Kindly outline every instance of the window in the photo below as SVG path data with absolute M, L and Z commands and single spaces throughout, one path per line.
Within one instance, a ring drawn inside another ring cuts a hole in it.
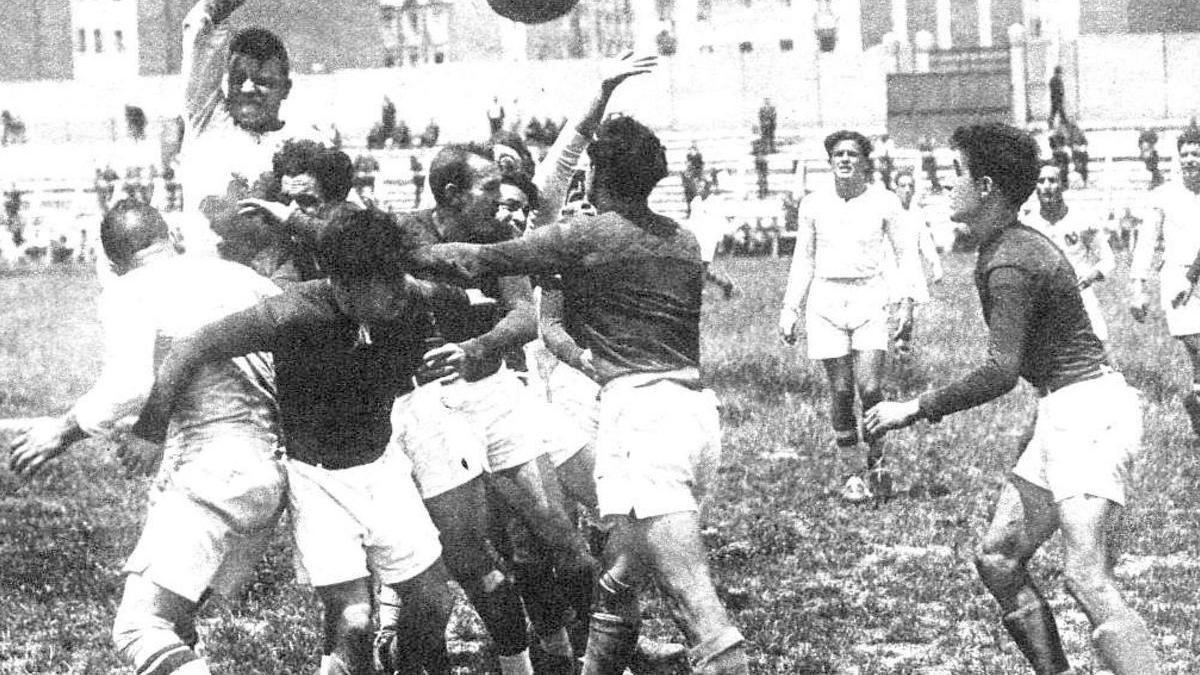
M 739 43 L 739 51 L 743 53 L 748 53 L 753 52 L 753 43 L 748 41 Z
M 77 38 L 77 51 L 82 52 L 86 52 L 87 48 L 86 37 L 86 30 L 82 29 L 78 29 Z
M 123 53 L 125 50 L 123 39 L 123 30 L 114 30 L 114 41 L 115 49 L 119 52 Z
M 779 43 L 780 49 L 783 52 L 787 52 L 792 51 L 794 47 L 794 43 L 792 39 L 781 39 Z
M 93 31 L 94 44 L 94 48 L 96 53 L 103 53 L 103 39 L 101 30 L 97 29 Z
M 440 51 L 436 51 L 433 58 L 435 64 L 442 64 L 445 59 L 444 53 Z
M 711 20 L 712 10 L 712 0 L 697 0 L 697 10 L 696 21 L 705 22 Z

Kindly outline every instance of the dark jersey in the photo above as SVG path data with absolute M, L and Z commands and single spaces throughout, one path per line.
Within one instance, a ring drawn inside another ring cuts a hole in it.
M 920 400 L 921 412 L 932 420 L 989 401 L 1009 391 L 1020 376 L 1041 390 L 1053 390 L 1095 376 L 1106 362 L 1103 344 L 1095 335 L 1082 302 L 1073 268 L 1063 253 L 1046 237 L 1032 228 L 1018 223 L 1001 230 L 980 245 L 975 273 L 975 280 L 984 317 L 989 329 L 988 361 L 958 382 L 924 394 Z

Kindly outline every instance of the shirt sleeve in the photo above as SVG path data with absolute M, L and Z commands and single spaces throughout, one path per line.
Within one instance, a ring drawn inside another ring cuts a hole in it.
M 101 373 L 92 388 L 77 401 L 71 413 L 82 430 L 90 435 L 100 433 L 125 416 L 136 414 L 148 398 L 154 379 L 154 353 L 158 329 L 135 294 L 114 286 L 102 298 L 99 307 L 103 336 L 104 351 Z
M 1013 267 L 1000 267 L 990 271 L 986 282 L 992 303 L 987 322 L 990 330 L 986 362 L 955 383 L 923 394 L 919 400 L 920 411 L 925 418 L 935 422 L 946 415 L 980 405 L 1003 395 L 1015 387 L 1020 375 L 1021 357 L 1024 351 L 1027 331 L 1034 302 L 1032 281 L 1026 273 Z
M 461 345 L 469 358 L 478 360 L 484 358 L 501 355 L 510 348 L 519 347 L 537 338 L 537 317 L 532 300 L 532 291 L 528 277 L 504 277 L 499 280 L 501 300 L 509 310 L 488 332 L 465 341 Z
M 564 324 L 563 309 L 564 300 L 562 290 L 542 286 L 540 325 L 543 342 L 551 353 L 561 361 L 577 369 L 581 369 L 582 364 L 581 358 L 584 350 L 567 331 Z
M 815 247 L 815 224 L 810 210 L 802 201 L 798 217 L 798 227 L 795 248 L 790 266 L 783 301 L 782 310 L 798 314 L 801 306 L 805 303 L 814 273 Z
M 508 276 L 558 272 L 573 266 L 582 258 L 585 247 L 573 222 L 553 225 L 534 231 L 527 236 L 498 243 L 484 245 L 456 243 L 436 244 L 414 256 L 414 265 L 432 272 L 443 272 L 470 279 L 486 276 Z
M 1089 240 L 1087 245 L 1095 252 L 1096 260 L 1094 271 L 1099 273 L 1104 278 L 1108 278 L 1114 273 L 1116 265 L 1114 253 L 1110 244 L 1106 231 L 1101 228 L 1089 228 L 1088 233 Z
M 884 233 L 889 240 L 895 254 L 894 258 L 898 271 L 896 277 L 901 285 L 897 293 L 897 297 L 911 299 L 917 296 L 915 289 L 918 282 L 924 284 L 924 275 L 919 256 L 919 232 L 908 232 L 910 225 L 906 219 L 898 198 L 892 193 L 888 193 L 883 223 Z
M 232 34 L 227 24 L 215 25 L 205 10 L 205 3 L 199 1 L 186 15 L 183 22 L 182 71 L 187 77 L 184 96 L 184 116 L 188 129 L 193 131 L 205 127 L 213 112 L 225 101 L 221 86 L 226 70 L 226 57 Z

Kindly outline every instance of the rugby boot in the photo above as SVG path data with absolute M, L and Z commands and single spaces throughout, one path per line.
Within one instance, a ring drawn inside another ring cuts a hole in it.
M 633 657 L 628 667 L 630 671 L 636 675 L 648 675 L 659 672 L 665 668 L 673 668 L 686 662 L 687 648 L 681 644 L 656 641 L 644 636 L 639 636 Z
M 846 482 L 843 487 L 840 494 L 842 500 L 854 504 L 862 503 L 871 499 L 872 495 L 871 491 L 865 482 L 859 476 L 851 476 Z

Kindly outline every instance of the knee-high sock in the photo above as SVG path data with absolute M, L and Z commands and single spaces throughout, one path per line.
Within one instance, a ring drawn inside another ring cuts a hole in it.
M 1024 605 L 1003 617 L 1003 625 L 1038 675 L 1058 675 L 1070 669 L 1051 609 L 1043 597 L 1038 592 L 1036 601 Z
M 524 609 L 520 598 L 513 584 L 497 569 L 484 578 L 460 583 L 489 632 L 500 655 L 508 656 L 517 654 L 528 648 Z

